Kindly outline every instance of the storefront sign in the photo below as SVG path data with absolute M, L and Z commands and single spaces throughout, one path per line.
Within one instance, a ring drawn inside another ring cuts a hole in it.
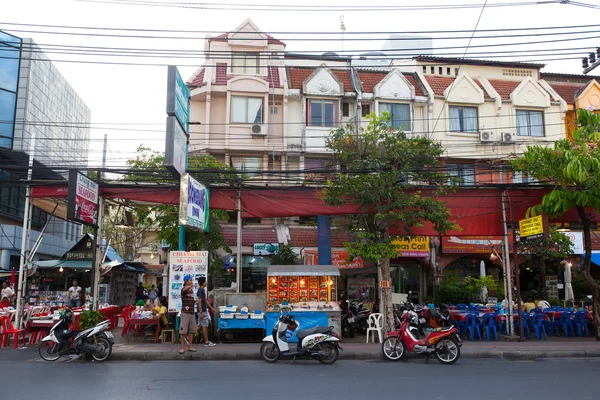
M 503 236 L 452 236 L 446 237 L 442 237 L 442 253 L 447 254 L 491 254 L 493 246 L 500 253 L 504 250 L 502 240 L 503 242 Z M 510 248 L 512 248 L 512 236 L 509 232 L 509 240 Z
M 585 251 L 584 246 L 583 237 L 583 233 L 581 232 L 560 232 L 569 238 L 572 244 L 573 255 L 574 254 L 578 255 L 580 254 L 584 254 Z
M 99 185 L 85 175 L 75 170 L 69 170 L 68 196 L 67 215 L 68 219 L 87 225 L 96 226 L 97 222 L 97 217 L 99 193 Z
M 175 119 L 175 117 L 169 116 L 167 119 L 167 125 L 165 145 L 165 156 L 164 160 L 166 168 L 170 170 L 175 175 L 179 177 L 185 173 L 186 168 L 187 148 L 188 136 L 186 133 Z
M 167 115 L 176 117 L 181 126 L 186 133 L 189 131 L 189 100 L 190 94 L 188 89 L 180 75 L 176 66 L 168 66 L 167 99 L 167 107 L 166 111 Z
M 426 236 L 401 236 L 392 242 L 398 250 L 398 257 L 417 257 L 421 258 L 430 256 L 429 238 Z
M 547 223 L 545 223 L 543 214 L 537 216 L 521 220 L 519 220 L 519 224 L 520 240 L 533 240 L 541 238 L 545 236 L 545 226 L 547 226 Z
M 198 278 L 203 276 L 208 278 L 208 251 L 171 251 L 169 255 L 169 263 L 168 312 L 178 312 L 181 308 L 181 290 L 184 284 L 184 279 L 186 275 L 191 276 L 196 286 Z
M 348 262 L 349 255 L 348 251 L 344 250 L 332 250 L 332 265 L 336 265 L 339 269 L 354 268 L 363 268 L 364 264 L 363 260 L 359 257 L 355 257 L 351 262 Z M 318 250 L 304 250 L 304 265 L 318 265 Z
M 196 180 L 186 173 L 181 178 L 180 204 L 179 217 L 179 224 L 199 230 L 209 231 L 209 190 Z
M 253 254 L 256 255 L 266 255 L 277 254 L 279 245 L 276 243 L 255 243 L 254 246 L 254 250 Z
M 93 259 L 93 252 L 68 251 L 65 255 L 65 259 L 68 260 L 89 260 Z
M 391 280 L 381 280 L 380 283 L 380 288 L 392 288 L 393 285 Z

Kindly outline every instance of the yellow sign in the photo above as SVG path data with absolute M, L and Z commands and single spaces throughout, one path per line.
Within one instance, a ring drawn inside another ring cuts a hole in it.
M 519 227 L 520 235 L 521 239 L 532 239 L 539 238 L 543 237 L 544 233 L 544 229 L 543 216 L 539 215 L 534 217 L 525 219 L 519 221 Z
M 429 238 L 426 236 L 402 236 L 391 242 L 398 248 L 398 257 L 429 257 L 430 253 Z

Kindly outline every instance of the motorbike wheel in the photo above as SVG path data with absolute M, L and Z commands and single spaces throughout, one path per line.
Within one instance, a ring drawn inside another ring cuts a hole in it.
M 323 342 L 320 349 L 326 354 L 318 358 L 319 362 L 323 364 L 329 365 L 334 364 L 337 360 L 339 356 L 339 351 L 336 345 L 328 342 Z
M 391 336 L 385 339 L 382 345 L 382 351 L 384 355 L 388 360 L 393 361 L 398 361 L 402 359 L 406 351 L 404 343 L 396 337 Z
M 280 352 L 276 345 L 270 342 L 266 342 L 262 344 L 261 349 L 261 355 L 264 361 L 268 362 L 269 363 L 273 363 L 277 362 L 280 356 Z
M 42 342 L 39 347 L 39 354 L 41 358 L 47 361 L 55 361 L 60 358 L 59 349 L 59 344 L 55 342 L 47 340 Z
M 435 351 L 436 358 L 443 364 L 448 364 L 446 365 L 454 364 L 460 357 L 460 347 L 454 338 L 445 337 L 436 344 Z
M 101 362 L 107 360 L 111 354 L 112 350 L 112 346 L 108 339 L 104 337 L 97 337 L 96 341 L 96 345 L 98 345 L 102 347 L 102 351 L 98 353 L 92 353 L 92 358 L 96 361 Z
M 358 323 L 358 332 L 362 334 L 366 334 L 368 327 L 368 325 L 366 319 L 361 319 Z

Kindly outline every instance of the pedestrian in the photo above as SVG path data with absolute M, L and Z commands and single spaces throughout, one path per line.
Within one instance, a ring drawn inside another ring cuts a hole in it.
M 545 300 L 541 299 L 537 301 L 537 308 L 538 308 L 542 311 L 546 310 L 546 309 L 551 307 L 551 305 Z
M 209 312 L 209 308 L 214 313 L 216 313 L 215 309 L 207 302 L 207 298 L 205 290 L 206 286 L 206 277 L 198 277 L 198 283 L 199 285 L 197 293 L 197 300 L 199 315 L 199 324 L 202 329 L 202 332 L 204 341 L 204 345 L 208 347 L 215 346 L 215 344 L 209 341 L 208 334 L 208 327 L 210 323 L 211 319 Z
M 195 319 L 195 303 L 193 291 L 193 280 L 191 275 L 186 275 L 184 278 L 184 286 L 181 291 L 181 300 L 182 304 L 180 312 L 180 325 L 179 330 L 181 346 L 179 354 L 184 354 L 185 350 L 184 346 L 187 335 L 188 347 L 188 351 L 192 352 L 196 352 L 196 349 L 192 347 L 193 339 L 194 335 L 197 330 L 197 327 Z
M 149 298 L 152 304 L 154 305 L 155 302 L 158 297 L 158 294 L 154 284 L 152 284 L 151 288 L 148 293 Z
M 74 308 L 79 307 L 80 303 L 80 294 L 82 290 L 82 289 L 78 284 L 78 280 L 73 280 L 73 284 L 68 290 L 68 296 L 69 304 L 70 308 Z
M 148 302 L 149 298 L 147 295 L 143 295 L 136 303 L 136 307 L 145 307 L 149 306 Z
M 7 281 L 3 281 L 2 284 L 2 288 L 0 296 L 0 308 L 5 308 L 10 306 L 12 301 L 16 296 L 15 292 L 14 291 L 9 285 Z
M 140 282 L 135 292 L 135 300 L 136 302 L 140 300 L 143 297 L 145 290 L 142 283 Z

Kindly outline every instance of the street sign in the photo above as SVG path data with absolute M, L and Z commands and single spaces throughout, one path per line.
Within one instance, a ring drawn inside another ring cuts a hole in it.
M 189 99 L 190 95 L 188 89 L 180 75 L 176 66 L 168 66 L 167 105 L 166 113 L 170 116 L 175 116 L 183 129 L 186 133 L 189 132 L 189 108 L 190 110 Z
M 179 224 L 183 226 L 187 226 L 194 229 L 208 231 L 209 229 L 209 190 L 196 180 L 186 173 L 181 178 L 180 204 L 179 217 Z
M 188 136 L 181 126 L 176 120 L 176 117 L 170 116 L 167 119 L 167 127 L 165 145 L 165 166 L 175 175 L 179 178 L 185 173 L 186 167 L 187 148 Z
M 541 238 L 548 235 L 547 227 L 548 225 L 547 217 L 541 215 L 521 220 L 519 220 L 519 226 L 520 240 L 533 240 Z

